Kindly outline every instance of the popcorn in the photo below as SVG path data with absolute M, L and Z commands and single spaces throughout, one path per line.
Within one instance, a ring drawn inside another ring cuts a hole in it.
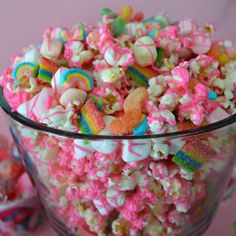
M 68 60 L 71 67 L 80 67 L 84 64 L 88 64 L 92 59 L 93 57 L 93 53 L 89 50 L 84 50 L 84 46 L 82 42 L 78 41 L 70 41 L 65 44 L 65 48 L 64 55 L 67 60 Z
M 166 110 L 162 110 L 160 111 L 156 111 L 150 112 L 149 116 L 148 117 L 148 123 L 150 127 L 150 130 L 154 133 L 160 133 L 165 132 L 166 128 L 167 130 L 166 124 L 175 125 L 175 117 L 171 111 Z
M 154 144 L 153 142 L 152 150 L 150 156 L 154 159 L 158 160 L 161 159 L 167 159 L 169 152 L 169 147 L 168 145 L 161 142 L 160 142 L 153 140 Z
M 235 148 L 234 130 L 218 129 L 208 125 L 223 120 L 236 112 L 235 102 L 236 52 L 231 41 L 212 41 L 211 37 L 214 31 L 214 26 L 208 23 L 200 27 L 192 18 L 173 22 L 163 13 L 156 16 L 146 17 L 140 12 L 135 13 L 131 6 L 124 6 L 118 13 L 105 7 L 101 11 L 102 20 L 94 25 L 79 22 L 72 30 L 65 28 L 49 28 L 44 32 L 42 44 L 38 47 L 32 45 L 23 50 L 22 54 L 14 57 L 12 63 L 0 79 L 6 101 L 13 110 L 35 123 L 35 129 L 29 128 L 21 116 L 16 124 L 17 134 L 13 133 L 14 137 L 24 153 L 26 166 L 32 174 L 38 172 L 38 177 L 48 192 L 43 196 L 45 205 L 53 203 L 56 218 L 75 235 L 128 235 L 132 236 L 151 235 L 176 235 L 185 230 L 186 225 L 193 224 L 206 214 L 212 214 L 211 210 L 205 207 L 218 183 L 217 175 L 227 169 Z M 27 196 L 31 190 L 21 185 L 25 181 L 24 177 L 17 183 L 20 190 L 24 189 Z M 10 168 L 2 168 L 2 172 L 9 176 Z M 205 132 L 210 128 L 211 132 Z M 189 234 L 193 233 L 190 228 Z

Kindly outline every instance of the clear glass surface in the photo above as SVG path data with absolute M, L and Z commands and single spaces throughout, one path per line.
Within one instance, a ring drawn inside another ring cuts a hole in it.
M 236 115 L 216 123 L 194 130 L 163 135 L 139 137 L 132 136 L 126 137 L 117 136 L 101 137 L 76 134 L 53 129 L 34 123 L 15 112 L 12 112 L 1 91 L 0 102 L 2 107 L 8 116 L 11 133 L 24 157 L 24 162 L 36 184 L 42 202 L 48 215 L 50 222 L 59 235 L 114 235 L 114 230 L 119 235 L 177 235 L 186 236 L 201 235 L 208 227 L 212 221 L 234 167 L 236 146 L 236 131 L 235 127 Z M 150 149 L 152 157 L 156 155 L 155 146 L 171 142 L 173 148 L 172 153 L 176 152 L 181 142 L 189 143 L 195 153 L 203 158 L 200 169 L 193 171 L 185 171 L 173 162 L 174 154 L 163 160 L 157 160 L 150 158 L 137 162 L 129 163 L 125 161 L 128 157 L 126 152 L 129 148 L 129 155 L 145 155 L 145 150 Z M 113 183 L 110 192 L 106 190 L 107 178 Z M 128 216 L 126 210 L 133 204 L 133 216 Z M 135 230 L 130 227 L 130 222 L 135 223 L 140 230 Z M 91 145 L 91 149 L 87 150 L 83 143 Z M 129 183 L 131 179 L 135 181 L 135 186 Z

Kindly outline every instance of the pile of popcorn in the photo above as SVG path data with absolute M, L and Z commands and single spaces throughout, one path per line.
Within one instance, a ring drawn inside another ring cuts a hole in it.
M 94 25 L 79 22 L 73 29 L 61 28 L 49 28 L 44 32 L 42 42 L 37 46 L 32 45 L 24 50 L 22 54 L 15 56 L 11 65 L 5 72 L 0 80 L 4 95 L 13 110 L 44 127 L 72 132 L 75 138 L 62 137 L 30 129 L 20 123 L 16 124 L 21 140 L 30 157 L 40 179 L 46 186 L 55 216 L 76 234 L 88 235 L 149 236 L 176 235 L 191 222 L 205 214 L 211 214 L 212 209 L 206 208 L 206 201 L 211 196 L 209 185 L 218 184 L 209 177 L 216 176 L 223 171 L 232 150 L 235 136 L 226 134 L 219 136 L 212 133 L 203 136 L 168 139 L 151 138 L 147 135 L 164 135 L 168 133 L 200 128 L 227 118 L 235 113 L 236 89 L 236 52 L 230 40 L 212 41 L 211 37 L 215 30 L 214 26 L 208 23 L 200 27 L 192 18 L 173 22 L 163 13 L 147 18 L 140 12 L 135 13 L 131 6 L 125 6 L 117 13 L 107 8 L 100 9 L 102 20 Z

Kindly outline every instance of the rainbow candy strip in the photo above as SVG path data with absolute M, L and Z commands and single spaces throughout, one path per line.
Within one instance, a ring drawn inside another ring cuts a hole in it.
M 53 62 L 45 58 L 41 58 L 40 66 L 39 71 L 38 78 L 42 80 L 47 82 L 51 82 L 51 80 L 53 76 L 60 67 L 60 66 Z
M 34 77 L 36 77 L 38 73 L 38 68 L 40 68 L 36 65 L 32 63 L 24 62 L 16 66 L 12 72 L 12 78 L 15 79 L 19 79 L 23 76 Z
M 60 84 L 64 84 L 68 83 L 85 91 L 90 91 L 94 88 L 94 84 L 92 79 L 90 75 L 86 72 L 80 69 L 76 68 L 70 68 L 72 69 L 68 69 L 63 72 L 60 78 Z
M 206 161 L 208 156 L 209 156 L 211 151 L 206 145 L 199 141 L 195 141 L 193 142 L 187 143 L 183 148 L 176 153 L 172 160 L 178 165 L 184 169 L 185 169 L 192 172 L 197 170 L 201 168 L 202 164 Z
M 57 34 L 58 32 L 57 38 L 58 36 L 58 40 L 59 40 L 64 44 L 69 41 L 69 37 L 68 32 L 64 29 L 60 29 L 59 27 Z
M 105 126 L 102 115 L 98 110 L 94 103 L 93 104 L 92 100 L 88 99 L 84 106 L 81 109 L 79 114 L 80 118 L 79 121 L 78 121 L 81 132 L 85 134 L 96 134 L 100 133 Z
M 147 131 L 149 128 L 147 120 L 147 116 L 146 115 L 142 115 L 142 118 L 140 122 L 137 127 L 133 130 L 133 134 L 136 135 L 144 135 Z
M 96 96 L 92 94 L 91 94 L 87 97 L 92 100 L 95 105 L 96 105 L 98 110 L 101 111 L 103 107 L 104 100 L 103 99 Z
M 127 69 L 126 73 L 132 78 L 135 83 L 141 86 L 148 87 L 148 79 L 149 79 L 157 75 L 157 73 L 155 71 L 148 67 L 141 67 L 136 64 L 130 65 Z
M 158 30 L 154 29 L 150 31 L 149 36 L 154 39 L 154 40 L 158 38 L 159 32 Z
M 87 32 L 84 26 L 79 26 L 81 27 L 77 28 L 74 34 L 73 38 L 74 40 L 78 40 L 82 41 L 86 39 L 87 33 Z
M 160 24 L 158 20 L 154 18 L 148 18 L 142 21 L 142 22 L 146 28 L 153 27 L 155 25 L 159 25 Z

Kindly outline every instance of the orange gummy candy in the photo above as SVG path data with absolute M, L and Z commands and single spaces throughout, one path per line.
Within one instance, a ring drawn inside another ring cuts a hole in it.
M 177 122 L 177 125 L 178 131 L 182 131 L 189 130 L 201 127 L 207 125 L 207 123 L 204 119 L 200 125 L 201 126 L 194 125 L 191 121 Z
M 141 106 L 143 102 L 147 99 L 149 95 L 147 89 L 143 87 L 138 87 L 140 88 L 137 88 L 130 93 L 125 100 L 124 103 L 123 107 L 125 112 L 132 110 L 139 110 L 141 114 Z
M 226 50 L 223 45 L 220 45 L 220 44 L 216 42 L 212 44 L 211 48 L 208 53 L 208 55 L 213 57 L 217 60 L 219 61 L 220 65 L 224 65 L 229 62 L 229 61 L 234 60 L 236 59 L 236 52 L 232 53 L 227 53 Z
M 136 126 L 138 125 L 142 118 L 142 114 L 140 110 L 141 109 L 133 109 L 128 111 L 122 116 L 117 118 L 111 123 L 110 128 L 111 132 L 115 134 L 120 134 L 131 133 Z

